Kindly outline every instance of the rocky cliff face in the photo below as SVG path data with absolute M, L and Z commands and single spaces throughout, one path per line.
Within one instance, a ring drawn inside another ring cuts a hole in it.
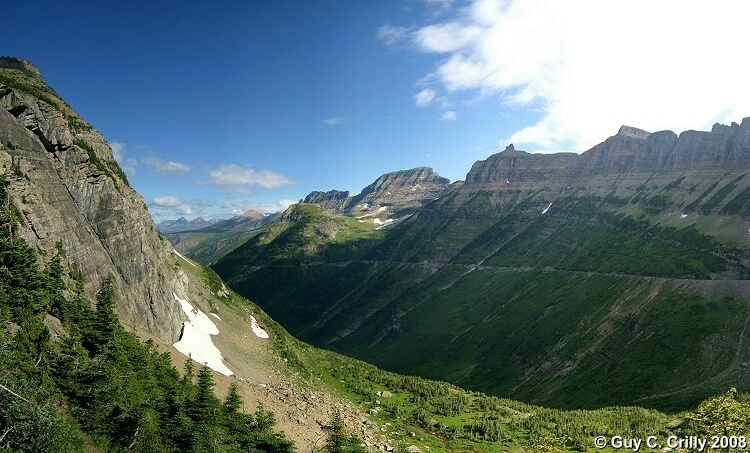
M 351 198 L 349 191 L 344 191 L 332 190 L 327 192 L 318 191 L 314 191 L 307 195 L 303 201 L 305 203 L 316 204 L 329 211 L 337 213 L 343 213 Z
M 449 180 L 441 176 L 428 167 L 419 167 L 412 169 L 393 172 L 382 175 L 355 196 L 350 196 L 348 191 L 344 192 L 334 190 L 327 192 L 313 192 L 305 198 L 303 202 L 317 204 L 331 212 L 357 215 L 380 214 L 387 210 L 389 214 L 404 214 L 417 208 L 441 195 L 450 184 Z
M 534 154 L 516 150 L 511 144 L 503 151 L 473 165 L 466 177 L 466 188 L 481 185 L 497 189 L 506 186 L 512 188 L 521 185 L 527 188 L 539 188 L 543 186 L 558 189 L 583 181 L 588 177 L 606 174 L 658 173 L 727 170 L 750 166 L 750 118 L 745 118 L 741 124 L 734 123 L 729 126 L 716 124 L 710 132 L 700 131 L 685 131 L 678 135 L 670 131 L 650 132 L 623 125 L 617 134 L 579 155 L 574 153 Z
M 556 183 L 560 185 L 565 185 L 573 178 L 578 171 L 580 156 L 573 153 L 541 154 L 533 154 L 522 151 L 517 151 L 511 143 L 505 150 L 482 161 L 476 161 L 466 177 L 464 188 L 480 185 L 500 189 L 504 187 L 516 188 L 520 185 L 528 187 L 532 185 Z
M 86 294 L 92 301 L 102 280 L 109 275 L 113 277 L 118 311 L 123 321 L 147 329 L 169 344 L 177 340 L 183 316 L 172 293 L 181 293 L 185 298 L 186 278 L 176 267 L 171 246 L 157 234 L 143 199 L 130 186 L 114 159 L 111 149 L 101 135 L 79 117 L 42 79 L 40 71 L 26 60 L 5 57 L 0 59 L 0 162 L 9 176 L 11 200 L 21 214 L 23 225 L 19 234 L 36 247 L 42 260 L 47 261 L 59 254 L 70 276 L 82 276 Z

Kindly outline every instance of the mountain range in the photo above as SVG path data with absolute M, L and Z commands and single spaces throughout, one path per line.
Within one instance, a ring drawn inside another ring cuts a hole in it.
M 686 407 L 728 385 L 744 386 L 750 376 L 747 329 L 750 318 L 748 299 L 750 203 L 750 118 L 739 124 L 715 125 L 711 132 L 650 132 L 627 126 L 584 153 L 532 154 L 509 147 L 473 165 L 462 184 L 442 182 L 402 223 L 378 234 L 340 229 L 328 236 L 313 233 L 335 213 L 360 217 L 350 209 L 360 203 L 342 192 L 312 193 L 293 212 L 216 262 L 214 269 L 237 291 L 253 300 L 298 337 L 399 372 L 446 380 L 471 389 L 566 408 L 635 404 L 664 408 Z
M 165 220 L 156 224 L 157 230 L 163 233 L 179 232 L 186 231 L 197 230 L 211 226 L 221 221 L 220 219 L 213 219 L 207 220 L 201 217 L 188 221 L 185 217 L 181 217 L 175 220 Z
M 583 155 L 536 156 L 510 148 L 474 165 L 464 183 L 450 183 L 427 168 L 388 173 L 354 197 L 338 192 L 319 193 L 275 216 L 249 213 L 189 232 L 170 233 L 174 246 L 154 227 L 143 198 L 133 190 L 105 140 L 45 83 L 40 70 L 23 58 L 0 57 L 0 220 L 0 364 L 0 446 L 15 451 L 316 451 L 322 443 L 343 442 L 354 451 L 585 451 L 597 436 L 705 436 L 734 419 L 715 407 L 747 412 L 747 399 L 728 386 L 746 390 L 748 368 L 747 240 L 750 192 L 743 171 L 750 125 L 716 126 L 711 133 L 649 134 L 629 127 Z M 257 305 L 232 289 L 252 296 L 300 337 L 412 374 L 402 375 L 297 340 Z M 200 250 L 233 287 L 211 269 L 181 254 Z M 527 403 L 541 400 L 557 407 L 598 407 L 592 410 L 565 411 Z M 432 380 L 431 376 L 469 385 L 471 390 Z M 640 407 L 599 407 L 611 403 L 637 403 Z M 672 415 L 643 407 L 669 408 Z

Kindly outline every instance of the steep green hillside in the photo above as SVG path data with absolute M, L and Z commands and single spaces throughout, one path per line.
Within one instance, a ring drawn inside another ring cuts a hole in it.
M 549 175 L 544 158 L 510 150 L 475 165 L 464 186 L 429 204 L 379 239 L 353 242 L 345 248 L 317 245 L 301 260 L 279 252 L 309 248 L 303 234 L 295 241 L 268 233 L 266 241 L 248 243 L 216 264 L 216 269 L 235 289 L 256 301 L 297 336 L 312 343 L 344 352 L 391 370 L 444 380 L 491 394 L 565 408 L 596 407 L 613 404 L 638 404 L 660 408 L 684 408 L 729 386 L 745 387 L 750 380 L 750 325 L 748 232 L 749 166 L 713 168 L 714 162 L 691 161 L 694 168 L 658 172 L 633 166 L 614 170 L 592 166 L 603 146 L 646 146 L 629 138 L 616 137 L 582 156 L 552 156 L 560 171 Z M 619 165 L 616 156 L 624 155 L 637 163 L 638 153 L 627 151 L 604 160 L 607 166 Z M 312 228 L 310 218 L 284 227 L 289 231 Z M 480 180 L 493 171 L 503 176 Z M 700 144 L 703 137 L 684 136 Z

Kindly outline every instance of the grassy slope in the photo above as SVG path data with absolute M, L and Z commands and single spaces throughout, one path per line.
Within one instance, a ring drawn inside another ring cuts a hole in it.
M 305 344 L 294 338 L 256 307 L 234 293 L 225 298 L 214 298 L 214 308 L 228 317 L 228 310 L 240 312 L 247 308 L 253 311 L 272 335 L 272 346 L 277 356 L 283 359 L 282 372 L 302 386 L 334 395 L 367 415 L 367 425 L 373 426 L 389 438 L 388 444 L 401 446 L 416 445 L 424 451 L 520 452 L 527 448 L 555 445 L 568 449 L 591 450 L 594 435 L 614 435 L 620 432 L 629 432 L 635 435 L 654 434 L 667 437 L 669 421 L 682 415 L 670 415 L 636 407 L 614 407 L 589 411 L 559 411 L 464 390 L 447 383 L 390 373 L 363 362 Z M 211 272 L 203 274 L 213 292 L 221 291 L 221 283 Z M 229 330 L 219 335 L 233 335 Z M 192 269 L 193 274 L 198 275 L 198 270 Z
M 640 401 L 654 407 L 684 407 L 746 376 L 739 364 L 750 359 L 737 345 L 746 344 L 745 325 L 750 315 L 741 280 L 747 278 L 741 219 L 747 212 L 748 191 L 743 174 L 722 176 L 718 182 L 689 175 L 660 177 L 647 182 L 592 180 L 559 196 L 532 190 L 462 190 L 433 203 L 377 241 L 360 242 L 360 248 L 318 245 L 317 252 L 304 258 L 265 259 L 271 252 L 298 244 L 278 233 L 266 243 L 247 244 L 244 254 L 232 253 L 216 267 L 234 288 L 258 301 L 270 314 L 303 339 L 355 355 L 389 369 L 447 380 L 475 389 L 561 407 L 591 407 Z M 657 397 L 699 379 L 703 385 L 668 397 Z M 540 212 L 552 202 L 553 206 L 544 216 Z

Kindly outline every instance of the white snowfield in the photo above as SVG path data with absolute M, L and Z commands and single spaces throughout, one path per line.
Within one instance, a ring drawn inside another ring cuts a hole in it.
M 251 328 L 255 335 L 260 338 L 266 339 L 270 338 L 267 332 L 258 325 L 257 320 L 253 317 L 255 316 L 250 315 L 250 320 Z
M 216 371 L 227 376 L 235 374 L 223 364 L 221 353 L 212 342 L 211 335 L 218 335 L 219 331 L 217 327 L 205 313 L 199 310 L 194 309 L 192 305 L 186 300 L 180 298 L 173 292 L 174 299 L 180 303 L 182 310 L 190 320 L 183 322 L 182 333 L 179 341 L 173 345 L 180 353 L 191 358 L 198 363 L 203 364 Z
M 195 264 L 188 259 L 177 251 L 176 249 L 173 249 L 174 253 L 181 258 L 190 264 L 195 267 L 197 267 L 196 264 Z
M 552 205 L 554 203 L 550 203 L 542 212 L 542 214 L 545 214 L 549 209 Z

